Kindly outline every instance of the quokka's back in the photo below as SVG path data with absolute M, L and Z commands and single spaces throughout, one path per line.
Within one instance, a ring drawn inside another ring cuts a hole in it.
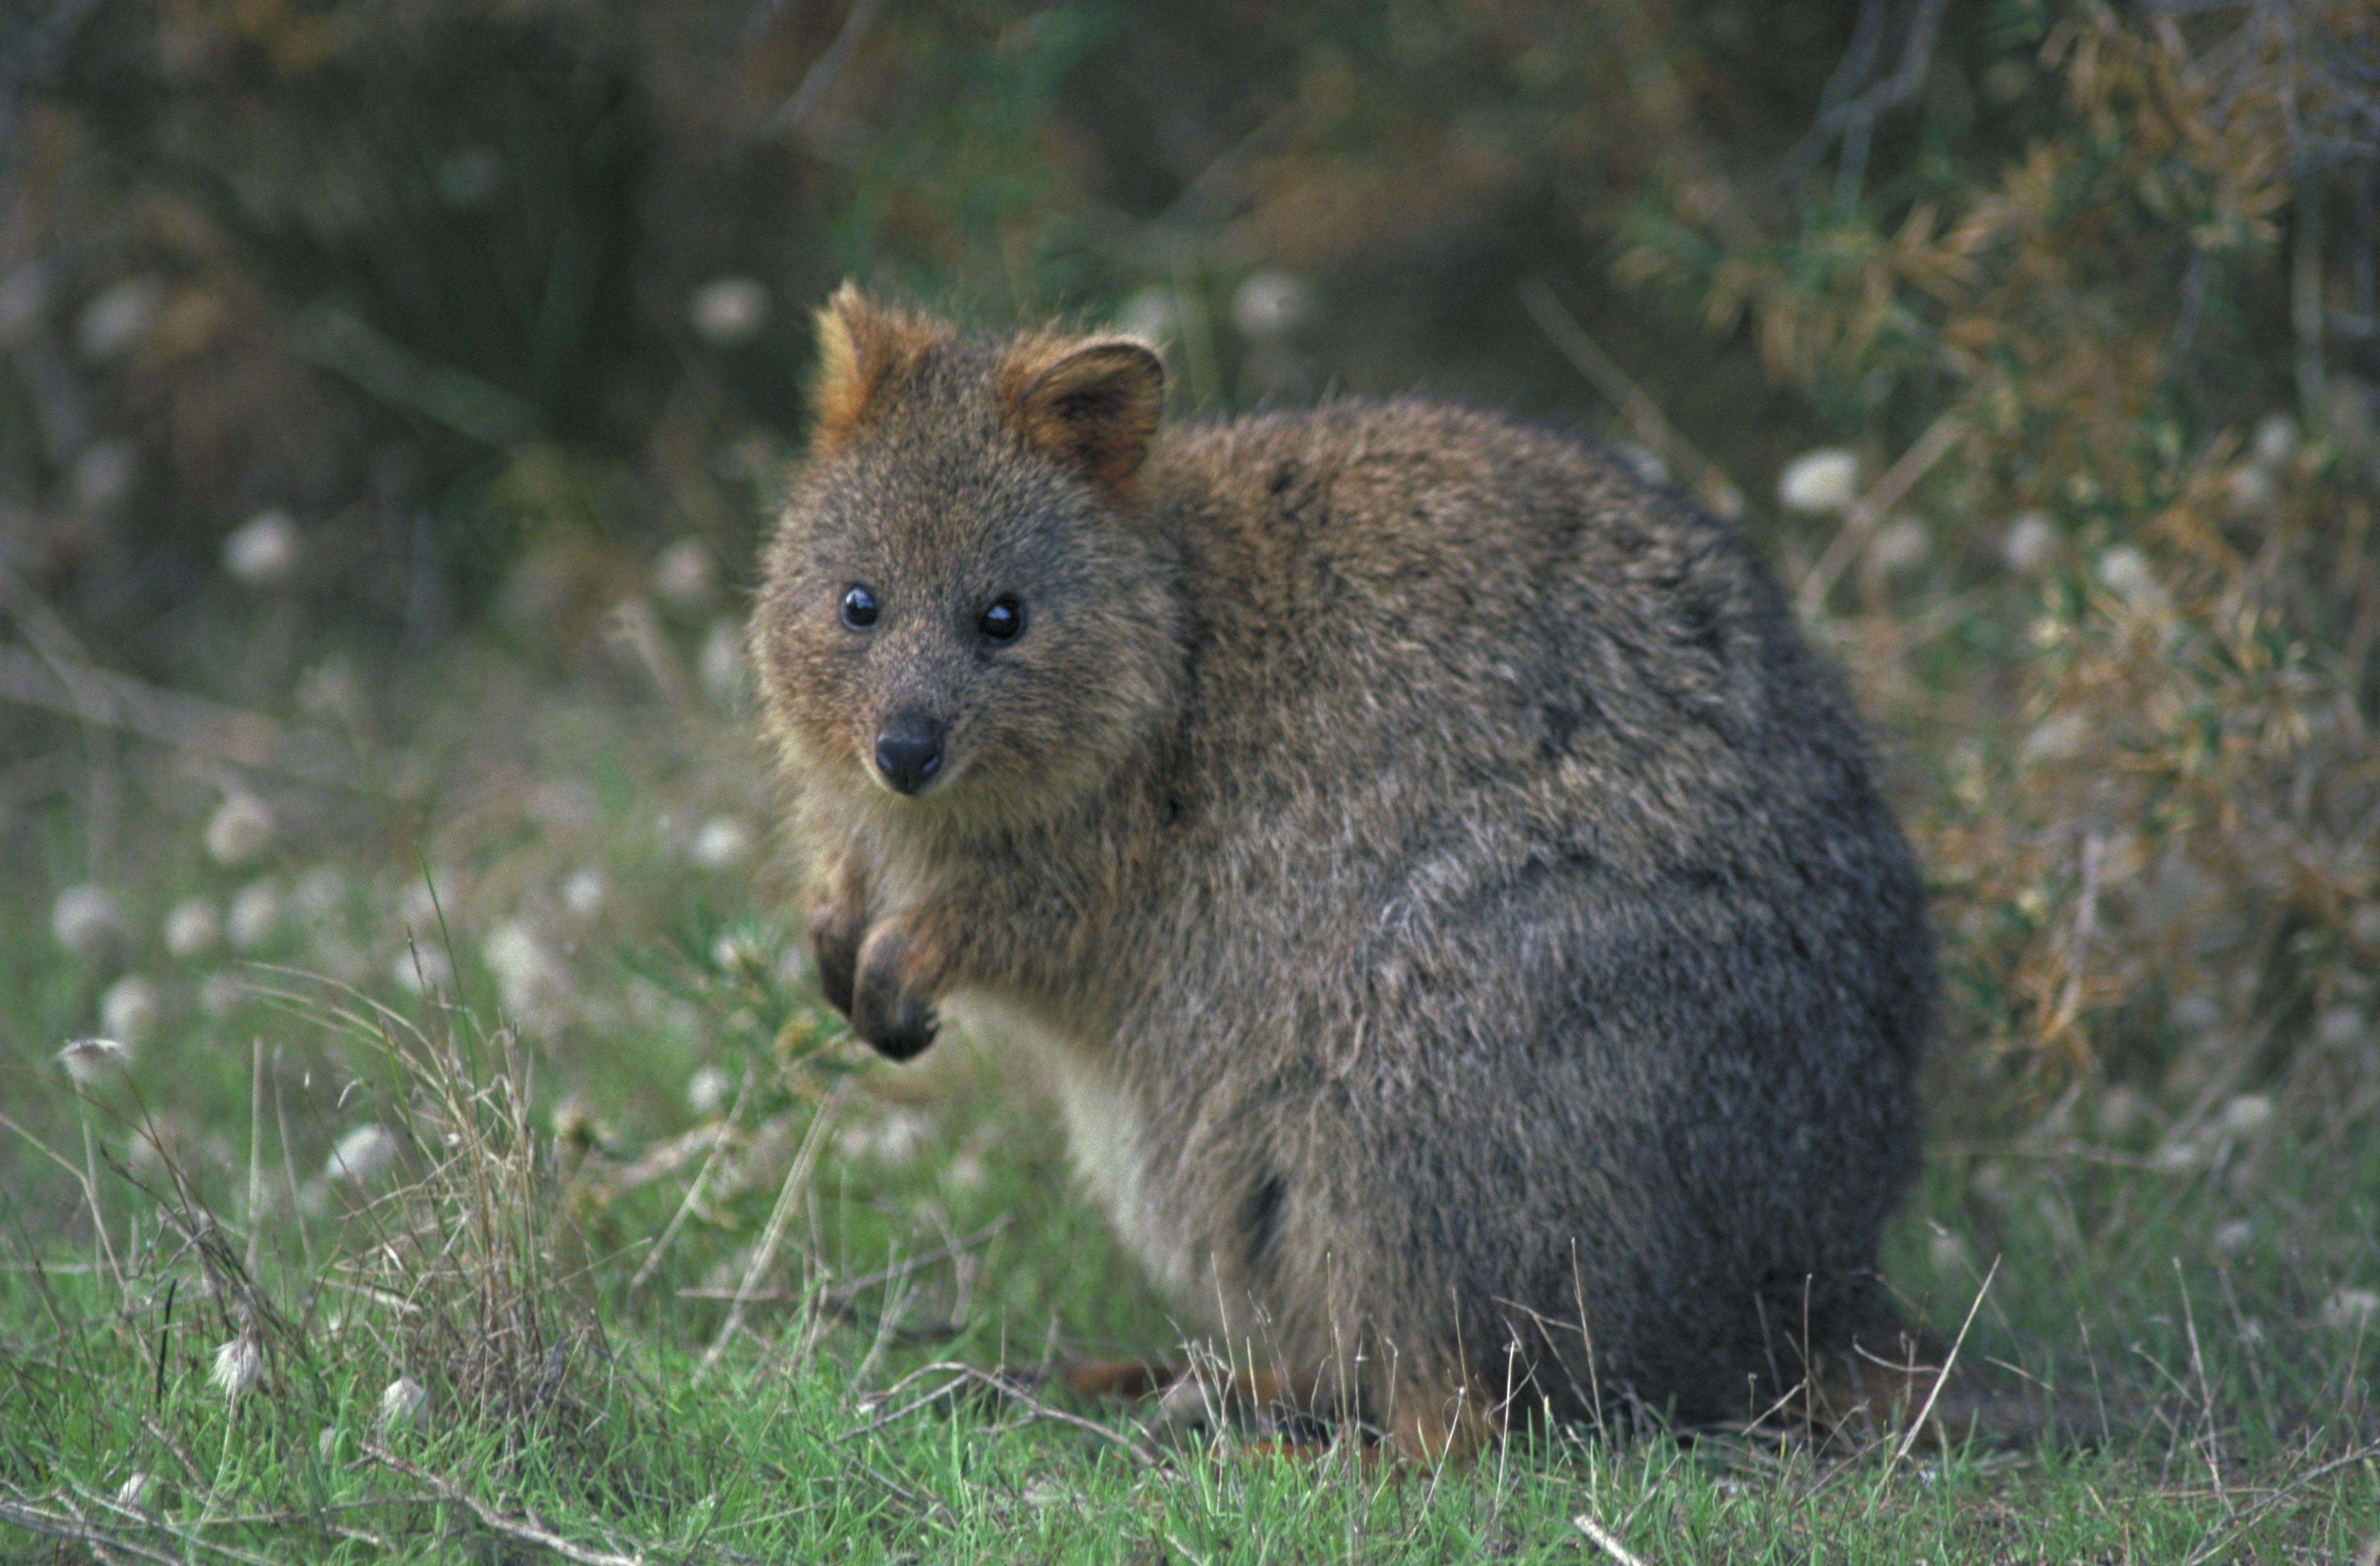
M 888 1054 L 915 1054 L 947 1011 L 1039 1059 L 1064 1110 L 1078 1165 L 1128 1245 L 1186 1313 L 1316 1408 L 1376 1421 L 1420 1452 L 1475 1443 L 1516 1415 L 1641 1402 L 1690 1420 L 1753 1414 L 1803 1376 L 1803 1355 L 1890 1330 L 1873 1273 L 1877 1232 L 1912 1168 L 1915 1075 L 1934 989 L 1921 892 L 1839 686 L 1801 641 L 1771 580 L 1737 534 L 1583 446 L 1488 417 L 1415 403 L 1348 404 L 1214 426 L 1160 429 L 1159 362 L 1135 344 L 1046 333 L 982 340 L 843 294 L 827 310 L 820 433 L 771 549 L 754 643 L 815 889 L 812 927 L 827 993 Z

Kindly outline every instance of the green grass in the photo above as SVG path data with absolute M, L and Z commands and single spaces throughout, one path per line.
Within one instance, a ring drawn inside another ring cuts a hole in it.
M 761 820 L 767 792 L 734 722 L 463 661 L 437 673 L 403 757 L 438 790 L 384 808 L 275 793 L 282 830 L 263 861 L 229 870 L 198 846 L 216 792 L 174 769 L 137 773 L 106 858 L 128 932 L 110 953 L 62 953 L 47 928 L 56 891 L 92 873 L 89 820 L 71 790 L 9 826 L 0 929 L 0 1560 L 717 1560 L 1580 1561 L 1600 1553 L 1572 1520 L 1584 1514 L 1644 1561 L 2368 1561 L 2380 1530 L 2380 1416 L 2370 1398 L 2380 1326 L 2354 1292 L 2380 1287 L 2380 1142 L 2367 1104 L 2305 1124 L 2236 1098 L 2134 1110 L 2098 1095 L 2018 1134 L 1969 1124 L 1945 1101 L 1921 1185 L 1892 1235 L 1887 1270 L 1912 1311 L 1947 1337 L 1974 1313 L 1961 1356 L 2055 1390 L 2058 1428 L 2035 1438 L 1841 1455 L 1730 1437 L 1517 1439 L 1470 1470 L 1385 1469 L 1349 1445 L 1299 1460 L 1142 1430 L 1148 1412 L 1078 1407 L 1030 1378 L 1065 1356 L 1177 1352 L 1184 1335 L 1074 1190 L 1046 1115 L 959 1049 L 908 1074 L 873 1070 L 820 1010 L 761 862 L 707 868 L 691 844 L 718 815 Z M 316 891 L 249 954 L 171 958 L 155 933 L 166 907 L 190 894 L 224 899 L 260 875 Z M 50 1060 L 127 969 L 150 977 L 157 1016 L 127 1071 L 77 1092 Z M 452 965 L 456 1000 L 407 995 L 393 977 L 426 863 L 444 919 L 413 920 L 422 948 Z M 364 1188 L 322 1175 L 331 1147 L 367 1121 L 395 1136 L 394 1165 Z M 261 1376 L 235 1397 L 210 1378 L 221 1345 L 255 1340 Z M 561 888 L 591 868 L 608 887 L 600 914 L 572 914 Z M 422 1386 L 419 1413 L 392 1424 L 381 1410 L 400 1376 Z M 246 996 L 200 1007 L 208 975 L 242 973 Z M 689 1076 L 719 1071 L 726 1090 L 688 1105 Z M 1017 1393 L 942 1366 L 1013 1373 Z M 747 1274 L 761 1295 L 724 1331 Z

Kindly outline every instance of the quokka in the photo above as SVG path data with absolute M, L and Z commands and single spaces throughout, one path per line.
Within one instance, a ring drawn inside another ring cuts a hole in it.
M 1771 577 L 1736 532 L 1581 443 L 1424 401 L 1354 402 L 1193 426 L 1163 424 L 1161 361 L 1134 340 L 1051 330 L 986 338 L 845 289 L 821 310 L 816 432 L 767 552 L 751 642 L 814 897 L 808 920 L 823 991 L 884 1055 L 913 1057 L 954 1016 L 1038 1059 L 1062 1108 L 1079 1171 L 1127 1246 L 1185 1314 L 1310 1412 L 1362 1421 L 1417 1456 L 1474 1450 L 1515 1421 L 1650 1407 L 1683 1422 L 1755 1415 L 1827 1357 L 1893 1330 L 1875 1267 L 1879 1230 L 1913 1171 L 1917 1075 L 1937 991 L 1921 886 L 1840 685 L 1800 638 Z

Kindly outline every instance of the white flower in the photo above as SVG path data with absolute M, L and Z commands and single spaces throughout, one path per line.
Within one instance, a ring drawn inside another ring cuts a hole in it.
M 221 917 L 212 901 L 203 897 L 192 897 L 180 902 L 170 911 L 164 927 L 164 941 L 170 955 L 186 960 L 201 956 L 212 951 L 222 938 Z
M 2101 583 L 2136 611 L 2151 610 L 2162 602 L 2165 595 L 2143 552 L 2130 545 L 2119 545 L 2106 552 L 2100 558 L 2095 572 Z
M 2233 1098 L 2226 1104 L 2221 1116 L 2222 1127 L 2234 1135 L 2252 1136 L 2266 1129 L 2275 1119 L 2276 1110 L 2270 1098 L 2258 1094 L 2242 1094 Z
M 247 992 L 247 987 L 236 974 L 225 972 L 208 974 L 200 985 L 198 1000 L 200 1010 L 209 1015 L 221 1016 L 227 1014 L 240 1003 Z
M 118 358 L 137 346 L 152 327 L 164 301 L 166 290 L 163 280 L 151 276 L 138 276 L 116 282 L 94 297 L 80 311 L 75 329 L 77 349 L 85 359 L 97 364 Z
M 1840 514 L 1848 511 L 1857 500 L 1858 459 L 1853 452 L 1839 448 L 1822 448 L 1807 452 L 1788 462 L 1779 478 L 1778 491 L 1779 502 L 1790 511 L 1810 515 Z
M 1256 342 L 1273 342 L 1293 333 L 1308 315 L 1312 297 L 1305 284 L 1290 273 L 1268 269 L 1247 276 L 1233 297 L 1232 321 L 1242 334 Z
M 722 1114 L 729 1104 L 733 1085 L 726 1072 L 715 1064 L 706 1064 L 694 1072 L 688 1081 L 686 1093 L 687 1106 L 696 1118 L 708 1120 Z
M 2353 940 L 2366 948 L 2380 950 L 2380 900 L 2366 904 L 2358 909 L 2349 921 L 2349 933 Z
M 282 918 L 283 905 L 278 887 L 270 879 L 261 879 L 247 884 L 236 893 L 230 904 L 227 926 L 230 941 L 238 951 L 252 951 L 273 938 Z
M 2278 487 L 2271 469 L 2258 463 L 2251 462 L 2234 467 L 2225 480 L 2225 501 L 2231 516 L 2242 520 L 2259 518 L 2270 508 L 2277 496 Z
M 287 512 L 275 508 L 259 513 L 226 538 L 222 552 L 223 567 L 238 582 L 252 589 L 264 589 L 286 586 L 296 578 L 301 566 L 302 540 L 297 524 Z
M 2061 541 L 2057 528 L 2039 511 L 2025 511 L 2011 519 L 2004 534 L 2001 547 L 2002 558 L 2012 572 L 2028 579 L 2040 577 L 2051 566 Z
M 590 868 L 582 868 L 572 874 L 565 882 L 561 890 L 563 905 L 573 917 L 583 920 L 591 920 L 601 912 L 608 896 L 607 883 L 600 871 Z
M 2176 997 L 2169 1007 L 2169 1017 L 2176 1027 L 2186 1034 L 2196 1035 L 2211 1031 L 2222 1022 L 2223 1014 L 2219 1001 L 2204 989 L 2192 989 Z
M 130 974 L 115 982 L 103 995 L 100 1005 L 102 1026 L 112 1037 L 136 1044 L 147 1039 L 154 1030 L 161 1006 L 154 987 L 143 977 Z
M 2296 455 L 2300 440 L 2298 429 L 2292 418 L 2285 412 L 2276 412 L 2267 415 L 2256 424 L 2252 440 L 2252 450 L 2254 461 L 2269 468 L 2285 467 Z
M 129 496 L 139 479 L 140 456 L 138 445 L 127 437 L 110 437 L 92 442 L 74 463 L 68 477 L 69 498 L 76 510 L 90 516 L 102 516 L 115 512 Z
M 699 678 L 704 692 L 717 707 L 732 711 L 741 708 L 748 695 L 743 636 L 737 625 L 723 618 L 712 624 L 700 649 L 698 663 Z
M 1161 344 L 1174 336 L 1179 322 L 1177 302 L 1172 289 L 1163 285 L 1152 285 L 1136 291 L 1125 303 L 1116 321 L 1118 333 L 1146 343 Z
M 872 1122 L 854 1122 L 835 1136 L 836 1151 L 849 1160 L 872 1162 L 889 1168 L 902 1168 L 912 1162 L 934 1134 L 935 1123 L 929 1117 L 913 1110 L 894 1109 Z
M 496 979 L 504 1009 L 516 1017 L 540 1025 L 553 1020 L 553 1013 L 570 992 L 569 973 L 524 920 L 505 920 L 492 929 L 481 944 L 481 955 Z
M 411 1424 L 425 1405 L 427 1399 L 426 1388 L 408 1376 L 401 1376 L 386 1387 L 380 1401 L 379 1418 L 383 1429 L 393 1429 Z
M 93 1086 L 112 1074 L 128 1068 L 132 1054 L 125 1045 L 112 1038 L 93 1038 L 69 1041 L 57 1053 L 56 1058 L 78 1086 Z
M 748 856 L 754 846 L 754 835 L 750 827 L 739 818 L 722 814 L 706 820 L 699 830 L 693 846 L 693 856 L 697 866 L 709 870 L 722 870 L 735 867 Z
M 1866 552 L 1869 567 L 1884 577 L 1901 576 L 1923 565 L 1930 554 L 1931 540 L 1924 525 L 1912 517 L 1896 516 L 1880 528 L 1871 540 Z
M 336 917 L 346 895 L 346 879 L 336 867 L 329 864 L 318 864 L 306 871 L 292 888 L 289 905 L 300 917 L 313 923 L 322 923 Z
M 710 604 L 716 584 L 716 571 L 711 553 L 698 539 L 682 538 L 671 543 L 656 557 L 651 571 L 652 589 L 663 601 L 680 609 L 698 610 Z
M 771 311 L 771 300 L 765 286 L 752 278 L 727 275 L 709 281 L 694 290 L 689 301 L 689 318 L 697 333 L 716 347 L 732 347 L 751 340 L 765 327 Z
M 115 1506 L 126 1510 L 143 1511 L 147 1509 L 151 1481 L 148 1474 L 135 1471 L 118 1488 L 114 1499 Z
M 2089 719 L 2082 713 L 2070 711 L 2049 714 L 2028 734 L 2021 748 L 2022 759 L 2028 763 L 2053 764 L 2073 760 L 2085 752 L 2095 734 Z
M 78 957 L 93 957 L 103 954 L 123 937 L 126 929 L 122 914 L 112 893 L 91 882 L 65 889 L 56 899 L 52 911 L 52 929 L 58 943 Z
M 2369 1036 L 2370 1026 L 2359 1010 L 2352 1005 L 2341 1004 L 2326 1008 L 2316 1019 L 2314 1029 L 2316 1038 L 2325 1048 L 2343 1052 L 2360 1046 Z
M 261 1370 L 261 1356 L 256 1341 L 244 1334 L 221 1345 L 216 1352 L 210 1378 L 212 1383 L 230 1398 L 236 1399 L 257 1381 Z
M 437 890 L 433 892 L 431 883 L 418 880 L 408 882 L 400 897 L 399 910 L 401 921 L 418 936 L 434 932 L 439 929 L 441 905 L 451 907 L 451 883 L 442 876 L 436 881 Z
M 340 1137 L 324 1163 L 323 1179 L 333 1182 L 346 1181 L 363 1185 L 375 1180 L 395 1163 L 399 1150 L 395 1137 L 383 1127 L 374 1122 L 356 1126 Z
M 2335 1330 L 2359 1329 L 2380 1310 L 2380 1293 L 2369 1289 L 2340 1287 L 2333 1292 L 2321 1306 L 2318 1319 L 2323 1327 Z
M 2218 1256 L 2228 1260 L 2235 1260 L 2248 1253 L 2253 1246 L 2256 1237 L 2255 1226 L 2244 1220 L 2233 1220 L 2219 1225 L 2212 1234 L 2212 1248 Z
M 237 868 L 252 863 L 270 847 L 275 832 L 272 812 L 261 801 L 242 792 L 229 795 L 211 818 L 205 832 L 205 846 L 210 857 L 222 866 Z

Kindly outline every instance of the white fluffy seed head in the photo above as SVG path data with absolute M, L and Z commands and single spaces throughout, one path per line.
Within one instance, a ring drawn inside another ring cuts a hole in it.
M 693 857 L 698 867 L 709 870 L 722 870 L 734 868 L 748 857 L 755 844 L 754 833 L 747 823 L 735 816 L 721 815 L 707 819 L 698 831 L 693 847 Z
M 716 589 L 716 567 L 710 550 L 698 539 L 682 538 L 666 546 L 655 558 L 651 571 L 652 589 L 663 601 L 682 610 L 699 610 L 709 605 Z
M 387 1386 L 380 1401 L 379 1418 L 383 1428 L 395 1429 L 411 1424 L 422 1411 L 427 1400 L 426 1389 L 410 1376 L 401 1376 Z
M 2130 545 L 2119 545 L 2106 552 L 2097 562 L 2096 575 L 2101 584 L 2136 611 L 2151 609 L 2163 600 L 2163 590 L 2144 553 Z
M 2004 534 L 2001 548 L 2002 557 L 2011 573 L 2029 579 L 2040 577 L 2053 565 L 2061 540 L 2058 530 L 2044 513 L 2027 510 L 2011 518 Z
M 561 888 L 561 899 L 565 910 L 575 918 L 589 921 L 601 913 L 608 897 L 607 883 L 601 872 L 590 868 L 583 868 L 569 875 Z
M 236 1399 L 256 1383 L 261 1372 L 261 1355 L 255 1340 L 244 1334 L 221 1345 L 216 1352 L 210 1376 L 211 1382 L 229 1398 Z
M 52 911 L 52 930 L 59 944 L 78 957 L 95 957 L 104 954 L 124 937 L 125 924 L 121 910 L 113 894 L 96 883 L 84 883 L 65 889 L 57 897 Z
M 768 290 L 757 280 L 740 276 L 722 276 L 705 283 L 694 290 L 688 304 L 688 317 L 697 333 L 714 346 L 733 347 L 752 340 L 766 325 L 771 310 Z
M 107 1035 L 132 1045 L 144 1042 L 153 1035 L 161 1012 L 160 1001 L 154 986 L 143 977 L 136 974 L 118 978 L 102 996 L 100 1005 L 101 1025 Z
M 271 847 L 275 829 L 273 816 L 262 801 L 240 792 L 227 795 L 210 819 L 205 833 L 205 847 L 211 858 L 227 868 L 241 868 L 251 864 Z
M 246 996 L 247 987 L 236 974 L 225 972 L 208 974 L 200 984 L 198 999 L 200 1009 L 209 1016 L 225 1016 L 237 1006 Z
M 333 1182 L 346 1182 L 360 1185 L 371 1183 L 393 1168 L 398 1157 L 398 1146 L 393 1135 L 375 1122 L 350 1128 L 334 1146 L 324 1165 L 323 1179 Z
M 1263 270 L 1248 275 L 1235 293 L 1232 304 L 1232 322 L 1243 335 L 1259 344 L 1278 341 L 1297 329 L 1310 314 L 1312 299 L 1310 288 L 1295 275 L 1277 270 Z
M 221 555 L 225 570 L 244 586 L 261 590 L 285 587 L 295 581 L 302 566 L 303 541 L 297 523 L 285 511 L 272 509 L 258 514 L 226 537 Z
M 1922 566 L 1930 555 L 1931 539 L 1923 524 L 1912 516 L 1896 516 L 1876 532 L 1866 550 L 1868 566 L 1878 575 L 1888 578 L 1902 576 Z
M 740 627 L 730 620 L 715 621 L 706 636 L 698 656 L 699 679 L 705 694 L 715 705 L 731 712 L 741 709 L 747 698 L 750 686 L 745 659 L 744 639 Z
M 1856 501 L 1859 465 L 1856 454 L 1842 448 L 1820 448 L 1802 454 L 1788 463 L 1780 474 L 1778 489 L 1779 501 L 1787 510 L 1806 515 L 1828 515 L 1847 513 Z
M 164 926 L 163 936 L 168 953 L 177 959 L 188 960 L 203 956 L 213 950 L 222 938 L 222 919 L 212 899 L 192 896 L 177 904 L 169 913 Z
M 235 895 L 230 905 L 227 925 L 229 938 L 234 947 L 243 952 L 251 951 L 268 941 L 278 929 L 284 909 L 279 888 L 270 880 L 258 880 L 241 888 Z
M 2367 1288 L 2339 1287 L 2328 1296 L 2320 1309 L 2318 1319 L 2325 1328 L 2334 1330 L 2359 1330 L 2364 1328 L 2380 1310 L 2380 1293 Z
M 162 280 L 152 276 L 135 276 L 110 285 L 86 304 L 76 320 L 76 346 L 85 359 L 102 364 L 124 357 L 148 334 L 164 302 L 167 289 Z
M 2261 1094 L 2243 1094 L 2233 1097 L 2225 1106 L 2220 1119 L 2225 1132 L 2240 1136 L 2252 1136 L 2267 1129 L 2275 1120 L 2277 1112 L 2271 1098 Z
M 56 1058 L 73 1082 L 83 1086 L 93 1086 L 129 1067 L 132 1053 L 121 1041 L 104 1037 L 70 1040 L 57 1051 Z
M 2299 431 L 2294 419 L 2287 413 L 2274 412 L 2262 419 L 2255 427 L 2252 442 L 2252 450 L 2254 460 L 2265 467 L 2277 468 L 2288 465 L 2296 455 L 2300 442 Z
M 690 1077 L 686 1088 L 686 1103 L 691 1112 L 699 1119 L 712 1119 L 724 1112 L 730 1100 L 733 1085 L 726 1072 L 715 1064 L 706 1064 L 697 1069 Z

